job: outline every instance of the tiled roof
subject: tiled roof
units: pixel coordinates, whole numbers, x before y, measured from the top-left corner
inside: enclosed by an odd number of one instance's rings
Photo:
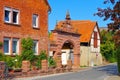
[[[71,20],[70,22],[75,32],[79,33],[80,35],[81,33],[80,42],[89,42],[91,38],[92,34],[93,31],[95,26],[97,26],[97,22],[93,22],[88,20],[83,21],[81,20]],[[61,24],[62,25],[64,21],[60,21],[56,27],[54,28],[61,28]],[[54,35],[51,35],[50,40],[54,40],[54,37],[53,39]]]

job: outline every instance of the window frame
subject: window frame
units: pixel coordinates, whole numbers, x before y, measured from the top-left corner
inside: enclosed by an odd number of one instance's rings
[[[8,52],[9,53],[5,53],[5,50],[4,53],[6,55],[10,55],[10,47],[11,49],[10,42],[10,38],[4,38],[4,39],[3,43],[4,43],[5,40],[8,41],[8,47],[9,45]],[[3,48],[4,48],[4,44],[3,44]]]
[[[19,17],[20,11],[16,9],[12,9],[12,21],[13,24],[19,24]],[[13,21],[14,18],[13,17],[14,16],[13,13],[14,12],[18,13],[17,14],[17,18],[16,16],[17,20],[16,18],[16,23]]]
[[[8,7],[4,7],[4,22],[8,23],[12,23],[11,22],[12,10],[12,9]],[[6,21],[5,17],[6,19],[5,15],[5,11],[9,11],[10,12],[9,15],[9,21]]]
[[[33,43],[33,49],[34,55],[38,55],[38,40],[34,40]],[[36,51],[34,53],[34,43],[36,43],[36,50],[35,48]]]
[[[33,14],[32,17],[32,27],[35,28],[39,28],[39,18],[38,14]],[[36,20],[35,24],[36,22],[36,26],[34,25],[34,21],[33,21],[35,16]]]
[[[18,55],[19,53],[19,39],[13,38],[12,41],[12,54],[14,55]],[[13,52],[13,41],[17,41],[16,50],[16,52]]]

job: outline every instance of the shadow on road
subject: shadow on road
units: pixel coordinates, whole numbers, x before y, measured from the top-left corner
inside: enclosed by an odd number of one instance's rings
[[[92,68],[99,71],[105,72],[109,75],[118,75],[118,73],[117,64],[112,65],[114,64],[110,65],[100,67]]]

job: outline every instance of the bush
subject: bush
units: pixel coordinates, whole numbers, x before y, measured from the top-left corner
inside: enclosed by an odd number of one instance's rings
[[[36,63],[37,68],[40,69],[41,69],[41,61],[39,60],[37,60]]]
[[[117,59],[118,71],[120,75],[120,47],[118,47],[117,50]]]
[[[116,57],[115,44],[112,42],[109,41],[103,44],[101,44],[100,48],[101,46],[100,50],[101,48],[101,53],[102,55],[107,61],[112,62],[116,62]]]
[[[56,63],[54,59],[51,57],[49,57],[48,60],[49,67],[56,67]]]
[[[33,40],[30,38],[28,38],[24,39],[26,38],[22,39],[22,52],[21,56],[23,60],[27,60],[31,62],[33,62],[35,58],[35,56],[33,50]]]
[[[16,55],[13,61],[14,62],[14,66],[12,67],[17,68],[21,68],[22,64],[22,57],[18,55]]]
[[[41,51],[39,56],[40,60],[47,60],[47,58],[46,51],[44,50],[42,51]]]
[[[0,53],[0,61],[4,61],[3,57],[4,59],[4,56],[2,52],[0,52]]]
[[[41,54],[36,57],[37,60],[35,62],[37,63],[35,63],[37,67],[37,68],[41,69],[41,60],[47,60],[47,58],[46,51],[44,50],[39,53]]]
[[[0,48],[4,45],[2,44],[4,43],[0,42]]]
[[[7,63],[8,67],[13,68],[14,64],[14,58],[9,56],[4,56],[4,61]]]

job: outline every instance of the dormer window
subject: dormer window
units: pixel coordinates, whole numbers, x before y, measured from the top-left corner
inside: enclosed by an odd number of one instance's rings
[[[38,28],[38,15],[34,14],[33,14],[32,18],[32,22],[33,28]]]

